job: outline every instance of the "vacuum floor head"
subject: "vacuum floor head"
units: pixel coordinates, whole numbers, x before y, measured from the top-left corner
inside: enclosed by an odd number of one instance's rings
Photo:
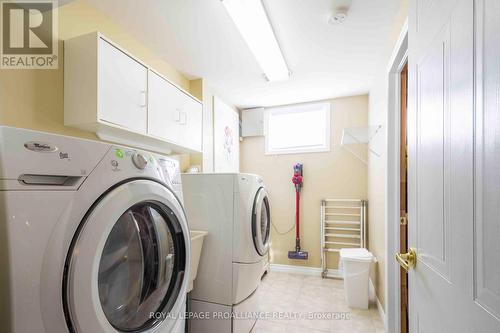
[[[288,254],[288,258],[290,259],[294,259],[307,260],[308,258],[308,252],[304,251],[289,251]]]

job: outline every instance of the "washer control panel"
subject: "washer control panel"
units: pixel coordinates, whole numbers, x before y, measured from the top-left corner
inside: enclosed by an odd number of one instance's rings
[[[159,163],[164,174],[165,178],[166,178],[174,185],[182,184],[181,183],[180,172],[179,167],[179,163],[177,160],[169,158],[168,158],[163,157],[159,158]]]

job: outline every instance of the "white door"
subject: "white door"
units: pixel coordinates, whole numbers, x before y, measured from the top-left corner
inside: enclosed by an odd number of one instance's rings
[[[183,107],[181,115],[181,119],[180,123],[182,127],[183,140],[182,141],[185,146],[193,150],[202,151],[202,105],[186,94],[182,93],[181,99]]]
[[[149,71],[148,80],[148,133],[152,135],[178,144],[182,144],[181,131],[181,115],[183,111],[183,105],[180,97],[181,93],[179,89],[153,71]]]
[[[99,80],[98,84],[99,108],[99,118],[103,120],[142,134],[146,134],[147,120],[147,68],[103,39],[99,39]]]
[[[498,0],[411,0],[409,10],[409,102],[408,117],[409,159],[409,246],[415,249],[417,255],[416,266],[409,272],[409,310],[410,332],[500,332],[500,233],[500,118],[499,114],[500,98],[500,39],[498,35],[500,11]],[[474,26],[478,27],[476,38],[478,72],[474,70]],[[478,80],[475,93],[475,72]],[[475,97],[478,103],[475,110]]]
[[[214,172],[239,172],[239,117],[237,111],[215,95],[213,98],[213,135],[214,157]]]

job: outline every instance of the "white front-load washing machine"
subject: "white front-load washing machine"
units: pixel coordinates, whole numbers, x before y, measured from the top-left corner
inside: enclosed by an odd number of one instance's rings
[[[257,320],[255,315],[259,309],[258,298],[255,292],[259,286],[268,251],[270,230],[270,203],[262,180],[258,175],[241,174],[182,174],[182,180],[186,212],[190,228],[209,231],[205,237],[196,280],[190,298],[191,311],[193,315],[190,324],[192,333],[222,333],[226,332],[249,333]],[[208,313],[211,318],[199,318],[202,313]]]
[[[145,152],[104,143],[0,126],[0,267],[0,319],[3,331],[14,333],[60,333],[67,332],[90,333],[143,332],[167,333],[184,331],[185,303],[190,263],[190,237],[183,206],[178,162],[169,158]]]

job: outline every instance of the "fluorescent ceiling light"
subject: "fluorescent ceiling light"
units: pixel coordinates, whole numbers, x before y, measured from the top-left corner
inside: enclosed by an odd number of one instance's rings
[[[289,70],[286,63],[261,0],[221,0],[227,11],[249,47],[264,73],[269,81],[285,80],[289,78]]]

